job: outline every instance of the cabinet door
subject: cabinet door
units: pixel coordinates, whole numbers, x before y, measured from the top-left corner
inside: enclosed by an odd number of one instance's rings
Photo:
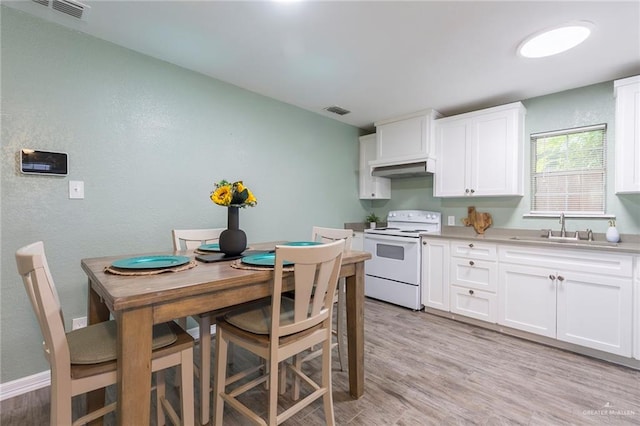
[[[359,251],[363,251],[364,249],[364,233],[362,232],[354,232],[353,234],[351,246],[352,250]]]
[[[471,195],[482,196],[507,195],[523,195],[522,186],[522,162],[519,156],[521,152],[521,138],[518,132],[518,115],[517,110],[508,110],[487,114],[483,114],[472,121],[468,144],[470,152],[469,159],[469,190]]]
[[[632,321],[632,278],[620,278],[571,272],[559,272],[558,276],[557,299],[557,339],[627,357],[631,357]]]
[[[376,129],[380,142],[378,148],[378,158],[381,159],[410,156],[419,156],[426,152],[426,146],[423,146],[423,137],[422,139],[424,117],[415,117],[382,125]]]
[[[615,193],[640,193],[640,76],[636,76],[614,82],[616,102],[615,161]]]
[[[376,134],[360,137],[359,150],[360,148],[359,169],[359,199],[390,199],[390,179],[386,178],[371,176],[369,162],[376,159],[377,146],[376,148]]]
[[[422,242],[422,301],[423,305],[434,308],[449,311],[449,243],[447,240],[435,239],[423,239]]]
[[[436,121],[436,164],[434,178],[434,195],[437,197],[447,197],[464,196],[467,188],[467,149],[466,145],[468,128],[465,120],[452,120],[454,121],[440,122]]]
[[[634,305],[633,310],[634,314],[633,327],[634,354],[634,358],[640,360],[640,257],[636,257],[635,262],[635,276],[633,293],[634,295]]]
[[[553,338],[556,338],[556,284],[555,275],[551,274],[547,268],[519,265],[501,264],[499,268],[499,289],[498,324]]]

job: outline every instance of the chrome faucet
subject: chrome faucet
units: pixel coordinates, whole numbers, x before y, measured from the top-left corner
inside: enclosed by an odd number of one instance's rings
[[[560,219],[559,223],[561,224],[560,237],[566,237],[565,218],[565,216],[563,212],[562,211],[560,215]]]

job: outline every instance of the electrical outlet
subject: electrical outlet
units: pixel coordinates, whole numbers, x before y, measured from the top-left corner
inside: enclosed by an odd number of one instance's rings
[[[455,226],[455,216],[448,216],[448,226]]]
[[[83,328],[87,326],[87,317],[80,317],[78,318],[74,318],[72,321],[72,330],[77,330],[75,329]]]

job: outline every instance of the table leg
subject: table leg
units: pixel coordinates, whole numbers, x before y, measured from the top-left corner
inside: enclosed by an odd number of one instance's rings
[[[119,312],[116,319],[118,326],[118,352],[117,393],[118,397],[117,420],[118,425],[150,425],[151,368],[152,338],[153,319],[151,307],[143,307],[141,308]]]
[[[110,312],[98,294],[91,288],[91,281],[88,281],[88,305],[87,318],[88,324],[95,324],[100,322],[109,320]],[[87,394],[86,404],[87,406],[87,412],[91,412],[97,410],[105,405],[105,389],[98,389]],[[103,424],[102,418],[100,418],[88,423],[89,426],[98,426]]]
[[[359,399],[364,393],[364,262],[359,262],[355,264],[355,275],[346,278],[347,331],[349,376],[350,395],[354,398]]]

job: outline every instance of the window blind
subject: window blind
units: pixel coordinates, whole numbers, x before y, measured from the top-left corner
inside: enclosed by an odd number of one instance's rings
[[[579,214],[604,214],[605,208],[606,166],[606,124],[535,134],[531,134],[531,163],[532,213],[554,213],[567,212]]]

